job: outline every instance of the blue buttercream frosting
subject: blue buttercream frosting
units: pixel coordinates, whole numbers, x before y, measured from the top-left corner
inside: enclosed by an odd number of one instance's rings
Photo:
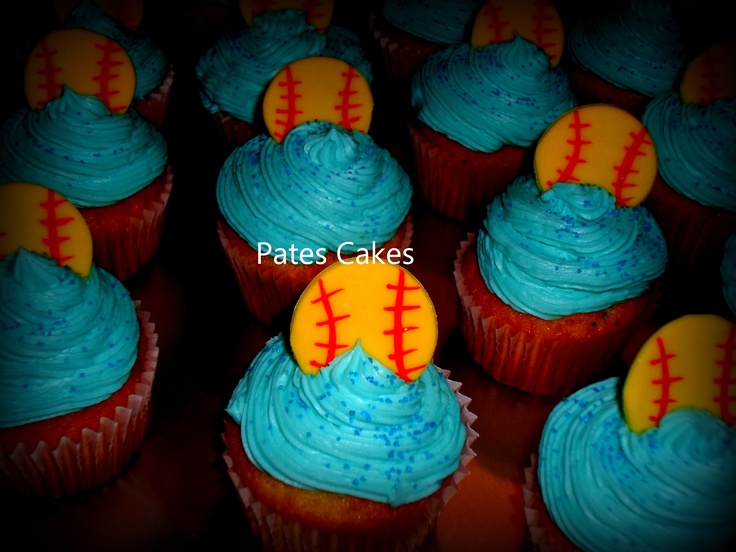
[[[379,245],[393,237],[410,210],[412,189],[408,175],[386,150],[376,145],[369,135],[330,123],[315,121],[295,126],[280,145],[269,136],[259,135],[233,151],[224,164],[219,174],[216,191],[220,210],[228,224],[256,250],[259,242],[266,242],[274,248],[288,249],[293,246],[314,251],[323,248],[335,252],[344,243],[343,251],[353,253],[364,247],[371,248],[374,242]]]
[[[544,427],[539,449],[538,479],[544,502],[554,521],[575,544],[585,551],[657,551],[730,550],[736,541],[736,534],[732,520],[736,505],[736,430],[705,410],[682,408],[667,414],[657,427],[640,434],[630,431],[621,415],[617,390],[618,378],[611,378],[582,389],[563,401],[553,410]]]
[[[560,68],[553,68],[546,53],[524,38],[518,36],[512,41],[480,47],[472,47],[469,43],[447,47],[430,55],[413,77],[411,85],[411,103],[418,119],[437,131],[472,150],[486,152],[498,151],[505,145],[530,147],[555,119],[575,106],[574,97],[565,74]]]
[[[484,0],[454,0],[450,3],[446,0],[387,0],[384,4],[382,15],[390,24],[403,31],[431,42],[449,45],[468,41],[476,13],[482,4]]]
[[[667,260],[666,245],[660,229],[649,212],[642,205],[632,208],[617,208],[612,194],[600,187],[559,182],[542,194],[532,177],[519,177],[488,206],[487,214],[477,238],[478,261],[482,277],[490,290],[514,309],[548,320],[577,313],[596,311],[640,295],[649,287],[649,282],[663,273]]]
[[[0,126],[0,182],[30,182],[45,186],[61,194],[78,207],[90,207],[108,205],[134,194],[149,184],[164,171],[167,161],[167,142],[159,130],[132,110],[122,114],[112,114],[97,97],[81,95],[66,87],[61,96],[49,102],[40,110],[24,108],[18,110]]]
[[[458,403],[450,386],[435,366],[430,363],[418,379],[408,384],[365,353],[359,343],[314,375],[304,374],[293,359],[283,334],[271,339],[253,361],[231,397],[227,411],[240,426],[243,445],[250,459],[259,469],[292,486],[360,497],[397,506],[426,497],[439,488],[444,479],[458,469],[466,435]]]
[[[134,303],[125,287],[110,274],[94,266],[87,277],[82,278],[68,268],[58,266],[55,260],[19,249],[17,253],[0,261],[0,427],[12,427],[73,412],[106,399],[121,387],[128,377],[137,357],[140,329]]]

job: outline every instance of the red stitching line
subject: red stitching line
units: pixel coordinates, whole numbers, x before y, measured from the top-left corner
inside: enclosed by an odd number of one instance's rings
[[[62,256],[61,252],[61,244],[66,241],[71,240],[70,236],[61,236],[59,233],[59,227],[64,226],[75,219],[72,217],[67,217],[57,218],[57,208],[68,201],[61,196],[56,197],[54,191],[49,189],[47,192],[47,199],[38,204],[47,212],[47,218],[39,220],[39,223],[47,228],[48,233],[48,237],[42,238],[42,243],[48,247],[50,257],[56,259],[60,266],[74,257],[71,255]]]
[[[278,81],[278,87],[286,89],[286,94],[278,96],[282,100],[286,100],[287,108],[276,108],[277,115],[282,114],[286,114],[286,120],[276,119],[275,124],[283,126],[283,132],[274,131],[274,135],[280,142],[295,125],[296,116],[304,111],[296,109],[296,103],[297,99],[303,96],[296,93],[296,85],[303,83],[294,79],[291,66],[287,65],[285,68],[286,81]]]
[[[589,127],[591,123],[582,123],[580,119],[580,114],[578,108],[572,112],[574,120],[568,127],[574,130],[574,138],[565,142],[573,146],[572,154],[564,156],[568,163],[564,169],[557,169],[558,179],[554,182],[548,180],[546,183],[549,188],[556,182],[580,182],[579,178],[574,176],[574,172],[578,164],[587,163],[587,160],[581,158],[582,147],[591,143],[591,141],[582,139],[582,129]]]
[[[717,98],[717,93],[722,91],[724,89],[718,86],[718,82],[717,79],[720,75],[716,68],[716,63],[722,59],[714,57],[712,50],[707,50],[703,59],[703,71],[700,75],[705,79],[706,84],[700,86],[699,90],[704,93],[704,96],[700,98],[701,103],[708,104],[713,102]]]
[[[490,2],[486,2],[484,9],[484,15],[488,15],[489,22],[487,26],[491,34],[491,38],[489,40],[489,44],[499,43],[503,41],[502,34],[504,27],[509,26],[509,21],[503,21],[500,16],[501,7],[493,6]]]
[[[359,93],[357,90],[352,90],[351,85],[358,75],[353,67],[349,66],[348,71],[340,74],[345,80],[345,88],[337,93],[343,99],[340,105],[335,106],[335,110],[340,111],[341,119],[338,123],[351,131],[352,125],[361,119],[360,114],[349,118],[350,110],[361,107],[363,103],[350,103],[350,97]]]
[[[666,353],[664,342],[661,337],[657,337],[657,343],[660,353],[660,357],[649,362],[653,366],[661,364],[662,368],[662,375],[660,379],[651,380],[651,383],[662,386],[662,390],[661,397],[653,400],[654,404],[659,404],[658,411],[656,416],[649,416],[649,419],[653,421],[657,424],[667,412],[668,405],[678,401],[670,397],[670,389],[671,385],[684,378],[682,377],[674,377],[670,376],[668,360],[676,357],[676,354]]]
[[[326,320],[316,322],[317,327],[328,326],[328,340],[326,343],[320,342],[315,342],[315,346],[326,349],[326,358],[323,364],[311,359],[309,363],[312,367],[320,368],[326,366],[335,358],[337,350],[343,348],[347,347],[347,345],[337,343],[337,332],[336,323],[349,317],[351,315],[334,316],[329,299],[331,296],[345,290],[340,288],[328,293],[326,292],[323,280],[318,279],[320,294],[319,298],[311,301],[311,304],[322,303],[327,317]]]
[[[48,40],[44,39],[39,44],[40,50],[33,55],[37,58],[43,58],[43,67],[35,73],[42,75],[44,82],[37,85],[38,88],[46,91],[46,99],[40,99],[35,102],[39,107],[43,107],[50,101],[55,98],[60,94],[63,84],[56,81],[55,74],[61,71],[61,67],[54,66],[53,60],[53,56],[57,54],[59,50],[50,50],[47,41]]]
[[[731,371],[736,365],[736,359],[734,358],[736,351],[736,327],[731,326],[726,342],[715,345],[719,348],[724,349],[723,359],[715,362],[722,368],[721,376],[712,380],[719,386],[720,394],[712,399],[720,405],[720,416],[726,423],[730,425],[736,422],[736,415],[730,414],[729,403],[736,401],[736,396],[733,395],[729,396],[729,386],[736,384],[736,379]]]
[[[326,28],[325,26],[317,27],[314,22],[320,18],[325,16],[325,11],[317,11],[318,9],[323,7],[323,3],[318,0],[306,0],[301,3],[303,8],[307,13],[307,19],[309,23],[315,25],[318,31],[323,32]]]
[[[387,284],[387,289],[397,291],[394,306],[383,307],[385,311],[393,312],[393,328],[383,332],[384,335],[393,335],[393,353],[388,354],[388,359],[396,361],[397,371],[397,375],[406,381],[410,382],[409,374],[413,372],[424,368],[426,364],[409,368],[406,368],[405,361],[405,356],[417,350],[416,348],[412,349],[404,350],[403,336],[406,332],[418,329],[418,326],[408,326],[404,327],[402,318],[405,311],[414,310],[420,308],[420,305],[404,305],[405,295],[406,291],[415,291],[421,288],[418,286],[407,286],[405,280],[405,274],[403,270],[400,270],[398,284]]]
[[[544,42],[544,35],[557,32],[557,27],[545,27],[544,23],[554,19],[553,14],[546,11],[552,7],[548,0],[538,0],[534,2],[536,10],[532,17],[534,23],[532,33],[535,37],[535,44],[541,49],[545,50],[556,45],[556,41]],[[554,60],[558,55],[550,53],[550,60]]]
[[[650,145],[653,143],[646,139],[647,132],[643,126],[637,133],[630,132],[629,135],[632,139],[632,144],[624,146],[625,154],[621,164],[613,166],[617,173],[616,180],[612,183],[617,206],[625,206],[631,201],[632,197],[623,197],[623,193],[626,188],[636,187],[635,183],[625,182],[629,175],[639,173],[639,170],[633,168],[636,158],[646,156],[648,152],[642,151],[642,145]]]
[[[96,63],[100,66],[100,74],[92,78],[99,82],[100,90],[96,95],[108,108],[111,113],[121,112],[127,108],[123,105],[113,107],[112,103],[113,97],[120,94],[120,90],[115,90],[110,87],[112,81],[121,75],[112,72],[113,68],[124,64],[124,61],[115,61],[112,56],[116,53],[124,51],[120,46],[110,39],[107,39],[104,44],[95,43],[95,48],[102,51],[103,55],[102,59]]]

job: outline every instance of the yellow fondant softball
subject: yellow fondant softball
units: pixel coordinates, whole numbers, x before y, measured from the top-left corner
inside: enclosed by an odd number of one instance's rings
[[[253,17],[267,11],[273,11],[285,9],[303,9],[306,13],[307,21],[315,27],[321,32],[327,28],[331,20],[334,9],[334,0],[239,0],[239,8],[247,24],[251,27]]]
[[[348,63],[331,57],[309,57],[288,64],[271,80],[265,92],[263,103],[263,114],[265,123],[270,135],[279,143],[294,126],[308,121],[319,120],[338,124],[349,130],[367,132],[370,126],[373,106],[373,98],[368,82],[360,72]]]
[[[57,261],[60,266],[67,266],[83,277],[88,275],[92,264],[92,238],[88,227],[83,217],[75,206],[59,194],[45,187],[29,183],[8,183],[0,185],[0,259],[14,253],[21,247],[29,251],[47,255]]]
[[[683,75],[680,88],[680,96],[683,103],[693,103],[706,105],[720,99],[736,97],[736,43],[721,42],[709,47],[688,65]]]
[[[626,423],[632,431],[641,432],[657,426],[662,418],[676,409],[689,407],[708,410],[732,426],[736,420],[736,325],[721,317],[714,315],[688,315],[670,322],[655,332],[643,346],[634,360],[625,380],[623,390],[623,410]]]
[[[93,2],[103,8],[106,14],[112,17],[122,24],[125,28],[132,32],[136,31],[140,25],[143,17],[144,7],[144,0],[93,0]],[[54,0],[54,10],[60,22],[64,22],[68,14],[79,4],[81,0]]]
[[[350,350],[359,340],[365,352],[408,382],[416,380],[431,360],[437,343],[437,321],[434,307],[426,291],[413,275],[398,265],[374,263],[366,264],[336,262],[324,269],[309,285],[298,300],[292,317],[290,339],[293,352],[300,367],[305,373],[314,374],[338,356]]]
[[[133,98],[135,87],[135,71],[131,60],[126,51],[116,42],[98,33],[83,29],[71,28],[54,31],[46,35],[33,49],[28,59],[25,70],[24,87],[25,94],[31,108],[41,109],[50,101],[62,95],[64,85],[80,94],[98,97],[113,114],[125,113]]]
[[[536,147],[534,158],[534,168],[537,184],[541,190],[546,191],[556,182],[564,182],[595,185],[605,188],[615,196],[617,206],[630,207],[640,204],[651,190],[657,171],[657,159],[654,144],[647,130],[637,118],[621,108],[606,104],[593,104],[573,109],[562,115],[545,130]]]
[[[564,43],[564,32],[562,23],[558,12],[549,0],[487,0],[476,15],[471,36],[471,46],[478,47],[511,41],[517,34],[532,42],[547,53],[552,66],[556,66],[559,62],[562,54]]]

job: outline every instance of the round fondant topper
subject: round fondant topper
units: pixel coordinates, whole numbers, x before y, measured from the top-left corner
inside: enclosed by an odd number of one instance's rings
[[[273,11],[285,9],[303,9],[306,13],[307,21],[319,31],[322,32],[327,28],[331,20],[334,9],[334,0],[239,0],[239,4],[240,10],[247,24],[251,26],[254,17],[266,11]]]
[[[736,325],[721,317],[714,315],[687,315],[668,323],[656,332],[647,340],[634,360],[626,377],[623,389],[623,409],[625,421],[632,431],[639,432],[658,426],[661,419],[676,409],[692,407],[709,411],[732,426],[736,420]]]
[[[15,252],[21,247],[29,251],[46,255],[56,260],[60,266],[67,266],[83,277],[88,275],[92,264],[92,238],[85,220],[76,207],[61,195],[45,187],[29,183],[9,183],[0,185],[0,259]]]
[[[559,62],[563,51],[564,41],[564,32],[562,23],[558,12],[549,0],[486,0],[475,18],[471,36],[471,46],[478,47],[510,41],[518,35],[532,42],[547,53],[552,66],[556,66]]]
[[[144,9],[144,0],[93,0],[93,2],[103,8],[106,14],[120,22],[125,28],[132,32],[136,31],[140,25],[143,17]],[[81,0],[54,0],[54,9],[59,21],[63,23],[70,12],[79,4]]]
[[[307,287],[296,304],[291,323],[290,341],[296,361],[305,373],[314,374],[338,356],[350,350],[359,340],[366,353],[408,382],[418,378],[432,358],[436,347],[438,330],[435,309],[427,292],[411,273],[397,265],[376,263],[366,264],[336,262],[324,269]]]
[[[683,103],[692,103],[706,105],[720,99],[736,97],[736,43],[722,42],[711,46],[688,64],[683,75],[680,88],[680,96]]]
[[[125,113],[133,98],[135,87],[135,71],[131,60],[127,53],[118,43],[98,33],[83,29],[72,28],[54,31],[46,35],[33,49],[26,63],[24,85],[25,95],[32,109],[41,109],[50,101],[62,95],[64,85],[80,94],[98,97],[113,114]]]
[[[593,104],[572,109],[558,118],[545,130],[536,147],[534,158],[534,168],[537,184],[542,191],[547,191],[555,182],[563,182],[595,185],[606,189],[614,195],[618,207],[632,207],[641,203],[651,190],[657,171],[657,158],[653,142],[647,130],[637,118],[621,108],[606,104]]]
[[[349,130],[367,132],[370,126],[373,106],[373,97],[367,80],[359,71],[346,62],[330,57],[308,57],[288,64],[271,80],[265,92],[263,103],[263,113],[266,126],[271,136],[279,143],[294,126],[308,121],[319,120],[338,124]]]

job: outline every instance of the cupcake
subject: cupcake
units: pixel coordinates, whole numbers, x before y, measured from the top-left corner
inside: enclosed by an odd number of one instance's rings
[[[224,437],[228,472],[238,490],[253,532],[268,550],[417,550],[433,527],[439,513],[467,471],[465,466],[474,455],[469,446],[477,435],[470,427],[475,417],[466,410],[469,400],[458,393],[459,386],[431,362],[436,340],[436,318],[431,301],[419,282],[402,267],[388,264],[335,263],[326,268],[305,291],[294,311],[290,334],[273,337],[251,363],[228,403]]]
[[[378,146],[365,131],[370,124],[371,98],[367,82],[355,71],[351,93],[344,95],[364,107],[351,109],[346,118],[335,111],[333,99],[325,90],[329,81],[335,81],[334,98],[338,102],[343,85],[341,75],[350,73],[350,66],[335,58],[308,58],[289,64],[269,85],[264,102],[264,116],[271,133],[258,135],[232,152],[220,170],[216,191],[221,216],[218,221],[220,238],[249,310],[259,320],[267,324],[277,323],[279,315],[288,312],[307,285],[326,265],[345,258],[369,259],[375,256],[397,263],[411,256],[410,242],[412,231],[410,215],[412,189],[406,173],[388,151]],[[298,84],[298,88],[288,95],[299,101],[292,109],[303,119],[293,119],[279,104],[285,79]],[[294,120],[294,126],[286,129],[280,125],[283,120]]]
[[[143,2],[138,2],[139,14],[130,5],[126,12],[124,6],[119,6],[112,2],[102,3],[91,0],[79,0],[62,20],[65,28],[81,28],[96,32],[110,38],[124,48],[130,57],[136,72],[136,84],[132,106],[141,116],[159,127],[163,126],[168,108],[168,102],[174,75],[174,68],[164,50],[158,46],[152,38],[139,31],[140,22],[143,17]]]
[[[691,315],[676,319],[661,328],[645,344],[624,380],[612,377],[579,390],[555,407],[545,425],[539,447],[538,466],[529,470],[525,492],[526,509],[534,550],[729,550],[736,544],[736,531],[730,519],[736,505],[736,435],[732,403],[717,400],[728,395],[727,367],[733,364],[732,352],[736,326],[715,315]]]
[[[551,17],[550,36],[536,37],[546,50],[537,46],[530,30],[534,12],[530,1],[528,18],[513,19],[515,32],[510,28],[506,34],[489,30],[490,7],[486,6],[479,12],[471,42],[445,48],[431,55],[415,74],[411,84],[411,103],[414,116],[409,119],[409,128],[419,190],[430,206],[443,215],[458,221],[477,223],[482,217],[487,203],[522,172],[533,146],[547,127],[559,116],[576,105],[564,72],[556,66],[563,41],[562,28],[553,6],[547,2],[541,11]]]
[[[460,325],[466,346],[476,363],[498,381],[538,395],[564,395],[580,387],[611,364],[627,337],[647,319],[655,305],[656,287],[652,285],[663,273],[668,258],[664,239],[650,212],[630,199],[635,196],[640,201],[657,168],[654,150],[640,122],[619,108],[602,105],[577,108],[556,121],[543,135],[535,151],[535,176],[520,176],[488,206],[487,214],[478,233],[470,233],[457,252],[454,275],[461,302]],[[605,188],[626,163],[621,158],[629,158],[628,174],[611,191]],[[568,170],[556,170],[556,160],[568,163]],[[565,180],[548,183],[552,174]],[[565,138],[578,132],[577,139]]]
[[[78,210],[56,192],[34,184],[14,183],[0,186],[0,258],[0,469],[0,486],[23,494],[56,497],[81,492],[98,486],[119,474],[140,447],[147,428],[152,385],[158,358],[157,336],[148,315],[115,277],[92,263],[91,236]]]
[[[228,34],[217,41],[197,60],[195,69],[203,105],[212,115],[219,130],[231,147],[241,145],[251,138],[265,131],[261,115],[261,104],[264,92],[272,78],[285,66],[292,62],[306,57],[325,56],[341,59],[353,66],[370,82],[372,78],[371,67],[364,54],[357,36],[350,30],[321,21],[318,28],[308,19],[311,12],[298,9],[279,9],[252,15],[251,24]]]
[[[663,232],[670,252],[670,266],[672,273],[690,282],[694,280],[706,283],[706,287],[714,288],[718,278],[718,266],[726,239],[736,231],[736,180],[733,176],[732,167],[736,157],[736,45],[720,43],[707,49],[689,64],[680,84],[680,89],[656,97],[650,102],[642,118],[656,144],[659,163],[657,178],[645,204],[655,217]]]
[[[425,1],[413,0],[385,0],[370,17],[370,26],[373,37],[380,50],[383,70],[385,74],[387,87],[401,110],[407,105],[409,85],[414,72],[422,65],[428,55],[447,46],[461,44],[468,40],[475,16],[483,0],[464,0],[449,2],[438,0]]]
[[[54,60],[63,69],[55,74],[58,79],[53,93],[49,95],[34,79],[37,60],[33,54],[29,59],[26,84],[29,107],[18,109],[0,126],[0,183],[22,181],[38,183],[58,192],[80,209],[92,232],[96,263],[122,281],[139,272],[155,254],[160,240],[165,212],[172,186],[173,175],[167,159],[167,143],[158,128],[128,107],[134,87],[134,72],[123,50],[109,39],[87,30],[65,29],[50,33],[37,45],[36,52],[43,52],[47,48],[56,48]],[[107,45],[119,58],[114,87],[121,83],[118,92],[93,76],[98,67],[95,59],[82,57],[95,51],[95,43]]]
[[[651,98],[675,89],[677,77],[691,57],[690,43],[685,16],[679,11],[677,3],[669,0],[627,0],[623,2],[604,2],[582,8],[571,18],[567,27],[566,55],[563,64],[579,102],[583,104],[596,103],[609,103],[625,109],[636,116],[641,116],[643,109]]]

